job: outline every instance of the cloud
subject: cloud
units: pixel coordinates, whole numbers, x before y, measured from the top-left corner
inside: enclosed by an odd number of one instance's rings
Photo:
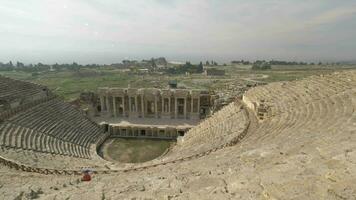
[[[321,13],[312,19],[311,20],[308,24],[311,25],[323,25],[333,23],[340,21],[356,16],[356,6],[352,6],[354,7],[348,7],[338,8],[331,10],[326,11],[322,13]]]
[[[120,61],[125,57],[131,57],[142,58],[156,56],[166,56],[173,59],[180,58],[192,58],[199,60],[207,57],[218,60],[246,58],[246,59],[279,57],[285,59],[292,59],[296,57],[303,59],[311,59],[310,52],[310,44],[314,45],[313,50],[323,52],[320,56],[327,57],[331,55],[326,50],[334,51],[325,41],[336,43],[341,43],[336,56],[344,60],[348,54],[342,48],[345,42],[339,38],[354,38],[355,31],[350,29],[350,20],[355,21],[355,4],[350,1],[339,2],[328,0],[258,0],[254,1],[242,0],[171,0],[134,0],[130,1],[122,0],[46,0],[42,1],[34,0],[18,1],[4,0],[0,6],[0,62],[12,59],[38,62],[39,57],[42,62],[59,62],[76,61],[86,63],[96,58],[96,62],[107,63]],[[356,50],[356,42],[347,42],[348,49]],[[332,29],[337,25],[338,29]]]

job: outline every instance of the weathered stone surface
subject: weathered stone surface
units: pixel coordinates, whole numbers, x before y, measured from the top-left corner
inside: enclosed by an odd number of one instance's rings
[[[138,171],[122,172],[110,174],[95,174],[91,182],[78,182],[79,176],[49,176],[17,171],[0,166],[1,177],[0,182],[0,199],[24,199],[31,192],[30,187],[41,199],[182,199],[356,199],[356,112],[356,70],[331,74],[321,77],[315,76],[299,81],[284,83],[275,83],[250,89],[244,96],[245,103],[251,108],[248,119],[251,123],[245,137],[235,145],[226,147],[207,154],[184,161],[163,165]],[[203,122],[197,129],[204,127],[206,131],[192,130],[200,134],[201,138],[187,135],[185,140],[164,157],[152,162],[158,164],[162,161],[182,157],[193,151],[207,150],[230,135],[225,132],[221,133],[217,127],[221,127],[228,118],[218,114]],[[261,100],[271,108],[265,118],[257,120],[254,116]],[[238,127],[241,121],[235,120],[230,129]],[[207,126],[203,123],[210,123],[213,127]],[[203,133],[215,133],[210,136]]]

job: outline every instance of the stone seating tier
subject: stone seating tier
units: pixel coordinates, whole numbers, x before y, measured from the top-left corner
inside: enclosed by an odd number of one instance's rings
[[[42,102],[36,105],[12,115],[0,124],[0,146],[4,148],[11,149],[15,151],[23,150],[34,154],[45,155],[45,154],[81,158],[89,159],[92,157],[91,152],[91,145],[95,143],[104,133],[99,127],[87,118],[78,110],[72,106],[56,98],[52,98],[47,101]]]
[[[256,145],[264,146],[273,141],[278,141],[278,148],[284,148],[283,145],[287,145],[290,138],[294,138],[296,144],[302,143],[304,137],[315,137],[316,133],[323,134],[323,140],[327,140],[343,132],[351,130],[349,124],[354,123],[356,102],[355,98],[356,78],[355,72],[348,73],[338,73],[322,76],[314,76],[298,81],[273,83],[251,89],[244,94],[243,103],[253,110],[248,112],[241,103],[235,102],[226,106],[187,132],[180,142],[165,155],[152,161],[132,166],[147,166],[171,162],[211,151],[215,149],[219,149],[237,138],[242,139],[246,133],[252,117],[249,113],[257,113],[258,105],[264,105],[270,108],[267,117],[260,121],[253,132],[240,144],[245,148],[257,148]],[[92,141],[101,134],[96,125],[82,117],[77,111],[57,100],[51,100],[40,106],[35,106],[21,115],[15,115],[1,125],[1,130],[10,130],[2,133],[0,144],[8,151],[19,151],[24,148],[26,152],[35,152],[39,149],[46,149],[41,155],[49,156],[51,155],[68,157],[69,154],[79,157],[84,157],[89,153],[86,153]],[[59,138],[61,142],[50,142]],[[80,127],[80,130],[75,130],[75,127]],[[56,127],[63,127],[62,131]],[[12,133],[10,137],[8,132]]]
[[[46,87],[36,84],[13,79],[5,77],[0,75],[0,98],[5,99],[15,99],[19,97],[29,97],[43,92],[43,89],[46,89]]]

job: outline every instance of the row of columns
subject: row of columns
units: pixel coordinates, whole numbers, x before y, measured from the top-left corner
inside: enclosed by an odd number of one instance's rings
[[[100,96],[101,110],[101,111],[105,111],[112,112],[114,117],[118,117],[117,109],[116,104],[116,97],[120,97],[122,101],[122,108],[123,116],[127,117],[126,113],[125,96]],[[162,96],[161,114],[169,114],[169,116],[172,112],[171,103],[171,97],[166,97]],[[138,115],[139,114],[138,109],[138,96],[128,96],[129,110],[129,115],[134,113],[134,112]],[[185,97],[181,98],[177,97],[174,97],[174,118],[178,118],[178,99],[183,99],[184,101],[183,108],[183,112],[184,118],[187,118],[187,98]],[[195,97],[197,98],[192,97],[191,99],[190,112],[191,114],[195,114],[199,115],[200,105],[200,97]],[[145,107],[146,102],[143,95],[141,95],[141,111],[140,113],[142,118],[146,117],[146,113],[147,105],[146,108]],[[157,96],[155,96],[154,99],[154,114],[157,119],[158,117],[158,101],[159,103]],[[165,112],[165,100],[168,99],[168,110],[169,111]],[[135,100],[135,111],[134,111],[132,109],[132,98],[136,99]],[[109,98],[112,98],[112,110],[110,109],[110,105]],[[197,104],[196,109],[194,109],[194,98],[197,102]],[[193,111],[196,110],[196,112]]]

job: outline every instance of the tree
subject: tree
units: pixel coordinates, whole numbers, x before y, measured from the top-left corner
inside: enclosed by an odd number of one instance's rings
[[[250,62],[248,61],[244,61],[243,64],[246,65],[250,65]]]
[[[202,73],[204,69],[203,68],[203,64],[201,61],[200,64],[198,66],[197,72],[200,73]]]
[[[201,61],[200,64],[196,65],[191,64],[188,60],[184,65],[177,66],[166,69],[166,72],[169,74],[183,74],[187,72],[192,74],[195,73],[202,73],[203,71],[203,64]]]
[[[153,69],[157,68],[157,66],[153,57],[151,60],[151,66]]]
[[[253,65],[251,69],[254,70],[266,70],[271,69],[271,67],[270,63],[269,63],[262,61],[258,62],[256,61]]]
[[[209,66],[210,65],[209,61],[206,61],[206,65]]]
[[[17,68],[21,68],[24,67],[24,64],[18,61],[17,60],[16,66]]]

